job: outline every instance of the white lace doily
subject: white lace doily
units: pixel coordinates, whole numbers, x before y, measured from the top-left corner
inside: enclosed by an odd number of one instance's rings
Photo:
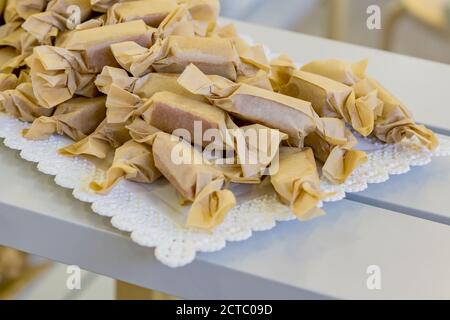
[[[130,232],[132,240],[141,245],[155,248],[155,257],[169,267],[180,267],[193,261],[197,252],[211,252],[223,249],[228,241],[241,241],[250,238],[253,231],[264,231],[275,227],[277,221],[285,221],[295,219],[289,208],[279,203],[274,193],[264,189],[248,190],[248,187],[237,186],[233,191],[238,199],[238,205],[229,212],[224,222],[210,233],[183,227],[187,209],[174,204],[178,203],[175,189],[162,179],[151,185],[145,185],[127,181],[120,181],[108,195],[96,195],[87,188],[88,183],[103,173],[97,172],[95,166],[87,160],[77,157],[73,158],[61,156],[57,153],[58,149],[73,142],[67,138],[55,135],[44,141],[31,141],[23,138],[20,131],[30,125],[0,113],[0,138],[4,138],[4,144],[10,148],[20,150],[21,157],[27,161],[36,162],[38,170],[46,174],[55,176],[55,182],[62,187],[73,189],[73,196],[82,201],[92,203],[92,210],[100,215],[110,217],[112,225],[120,230]],[[369,183],[380,183],[389,179],[389,175],[406,173],[411,166],[424,165],[430,162],[432,156],[450,156],[450,137],[439,136],[440,146],[432,153],[425,149],[419,149],[409,142],[393,145],[387,145],[359,137],[361,149],[367,151],[369,160],[366,164],[358,168],[344,184],[334,186],[322,180],[322,186],[325,191],[334,192],[334,195],[324,201],[337,201],[344,198],[346,192],[358,192],[367,188]],[[265,48],[267,56],[271,59],[278,55]],[[250,43],[255,43],[250,37],[241,36]]]

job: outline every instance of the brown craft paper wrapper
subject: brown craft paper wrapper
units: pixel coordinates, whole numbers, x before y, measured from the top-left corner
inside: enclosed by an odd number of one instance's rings
[[[25,65],[25,59],[32,53],[33,47],[39,44],[36,38],[21,28],[20,22],[16,22],[12,23],[8,23],[0,27],[0,72],[6,72],[4,73],[12,72],[16,69]]]
[[[202,139],[208,129],[216,129],[218,133],[224,132],[227,126],[225,112],[218,108],[197,100],[193,100],[181,95],[166,91],[157,92],[148,100],[143,100],[138,96],[112,85],[107,98],[107,119],[108,123],[124,123],[135,119],[141,115],[147,124],[167,133],[175,134],[175,130],[187,140],[194,143],[199,143],[205,146],[213,142]],[[201,126],[201,140],[195,139],[195,126],[197,121],[197,126]],[[222,134],[221,141],[225,139]],[[183,128],[183,132],[179,131]],[[219,142],[214,141],[215,144]]]
[[[104,119],[106,115],[106,110],[105,106],[106,96],[94,98],[84,98],[82,97],[74,98],[56,107],[54,114],[50,117],[41,117],[35,120],[30,128],[23,131],[23,136],[28,139],[35,140],[45,139],[55,132],[61,135],[65,135],[76,141],[82,140],[88,135],[92,133]]]
[[[139,143],[144,143],[152,146],[153,141],[156,136],[155,133],[162,131],[150,125],[145,121],[139,117],[135,119],[128,125],[126,127],[129,131],[129,133],[133,140]]]
[[[352,88],[334,80],[312,73],[301,71],[294,71],[288,83],[284,86],[282,86],[280,92],[284,94],[306,100],[311,102],[316,112],[322,117],[334,117],[343,119],[362,135],[367,136],[373,131],[375,118],[375,110],[378,105],[378,100],[376,96],[376,92],[372,92],[371,94],[355,99],[355,93]]]
[[[260,182],[261,177],[265,175],[270,175],[272,170],[277,170],[279,149],[281,141],[287,140],[288,136],[280,131],[258,124],[244,126],[231,131],[231,135],[235,138],[235,149],[239,171],[224,173],[232,182],[243,183],[251,183]]]
[[[325,213],[317,208],[318,203],[326,196],[320,189],[320,182],[313,153],[310,148],[301,149],[291,148],[283,148],[280,155],[280,162],[278,172],[271,176],[271,182],[281,201],[287,204],[299,220],[304,221],[318,216]]]
[[[270,72],[270,80],[274,91],[279,92],[281,88],[288,83],[290,79],[292,74],[296,70],[296,66],[293,60],[286,54],[283,54],[278,57],[274,59],[270,62],[271,71]]]
[[[351,86],[361,80],[365,78],[365,71],[367,67],[368,61],[367,59],[354,63],[347,62],[342,60],[331,59],[329,60],[321,60],[313,61],[309,63],[302,66],[301,69],[303,71],[314,73],[334,80],[341,83]]]
[[[97,76],[95,83],[99,91],[108,94],[112,84],[120,88],[135,94],[142,98],[151,98],[156,93],[163,91],[167,91],[196,100],[206,102],[207,100],[201,96],[196,95],[191,93],[178,84],[177,79],[179,75],[177,74],[153,73],[148,74],[140,78],[131,77],[125,70],[119,68],[109,67],[107,66],[103,68],[102,73]]]
[[[157,93],[152,96],[152,107],[146,110],[143,115],[144,120],[149,124],[167,133],[173,134],[176,130],[181,129],[185,130],[188,136],[184,138],[190,142],[199,144],[206,146],[212,143],[222,145],[225,141],[224,133],[227,127],[227,123],[226,113],[220,109],[200,101],[190,99],[184,96],[165,91]],[[215,129],[220,135],[220,141],[208,141],[205,135],[208,129]],[[195,136],[195,124],[197,121],[197,126],[201,126],[201,134],[200,141],[196,141]]]
[[[217,20],[219,16],[220,10],[220,4],[219,0],[178,0],[178,3],[187,5],[190,13],[194,19],[200,21],[213,22]]]
[[[237,76],[235,67],[238,62],[238,58],[237,53],[231,41],[227,39],[194,37],[184,36],[171,36],[163,40],[158,39],[156,43],[149,49],[132,42],[125,42],[112,45],[111,49],[115,57],[122,67],[128,71],[134,76],[139,77],[154,70],[160,73],[181,73],[190,63],[194,63],[198,67],[206,74],[213,74],[222,76],[235,81]]]
[[[172,153],[177,151],[181,152],[185,155],[190,155],[191,159],[201,159],[202,154],[186,142],[177,140],[177,138],[165,133],[158,133],[153,142],[153,152],[155,164],[160,171],[178,191],[185,200],[193,202],[188,214],[186,225],[189,227],[211,230],[216,226],[222,223],[228,211],[236,205],[236,200],[233,194],[228,190],[222,190],[225,180],[221,171],[206,163],[195,164],[195,160],[187,165],[183,163],[179,164],[174,163]],[[174,148],[178,148],[174,152]]]
[[[106,178],[104,182],[100,184],[96,182],[91,182],[90,187],[97,192],[103,194],[109,192],[117,183],[123,179],[125,179],[141,183],[151,183],[160,177],[162,175],[155,166],[152,151],[150,146],[130,140],[115,150],[115,155],[112,165],[106,173]]]
[[[357,150],[347,150],[344,148],[335,146],[331,151],[327,159],[322,168],[322,173],[331,183],[338,184],[345,182],[348,177],[352,174],[354,170],[363,164],[367,162],[367,155],[365,152]]]
[[[268,73],[262,70],[260,70],[253,76],[240,76],[236,79],[238,83],[242,83],[270,91],[274,91],[272,87],[272,86]]]
[[[142,19],[147,25],[157,28],[167,15],[175,9],[177,8],[177,4],[176,0],[142,0],[140,1],[132,1],[117,3],[107,10],[106,24],[114,24],[136,20]]]
[[[132,1],[134,0],[90,0],[91,6],[93,11],[104,13],[105,12],[115,4],[118,3],[123,2]]]
[[[312,107],[311,103],[302,100],[244,84],[235,84],[219,77],[208,77],[193,65],[189,65],[177,81],[190,92],[208,97],[215,105],[237,117],[267,126],[274,129],[278,129],[283,132],[288,134],[293,139],[298,140],[297,144],[302,145],[304,137],[315,130],[319,118]]]
[[[91,29],[71,31],[59,44],[60,46],[71,51],[81,52],[83,56],[86,66],[90,71],[101,72],[104,66],[119,66],[111,53],[110,45],[126,41],[133,41],[145,47],[149,47],[152,42],[152,36],[156,29],[149,27],[141,20],[137,20],[113,25],[109,25]]]
[[[82,22],[88,19],[91,14],[90,0],[51,0],[47,6],[45,12],[38,13],[28,17],[21,27],[36,38],[42,43],[47,39],[49,35],[56,37],[60,31],[70,30],[76,27],[75,23],[79,21],[69,20],[73,12],[70,9],[74,6],[80,10],[75,12],[75,14],[79,14],[80,20]]]
[[[30,16],[38,13],[44,11],[47,5],[47,0],[8,0],[6,6],[4,14],[4,18],[5,22],[12,22],[16,21],[25,20]]]
[[[62,44],[65,48],[45,46],[36,47],[33,55],[30,59],[31,75],[35,94],[42,106],[47,107],[52,107],[70,99],[75,94],[93,98],[98,92],[94,84],[96,73],[101,71],[104,65],[117,65],[109,49],[111,43],[128,39],[132,39],[147,45],[151,42],[151,35],[153,31],[141,21],[132,21],[132,22],[79,31],[72,31]]]
[[[92,18],[82,23],[81,23],[75,27],[75,30],[84,30],[96,28],[100,27],[105,25],[106,15],[107,14],[105,14],[98,17]]]
[[[33,92],[31,83],[24,83],[19,85],[13,90],[7,90],[0,93],[0,111],[4,111],[10,115],[14,117],[23,121],[29,122],[33,122],[37,118],[44,116],[51,116],[53,112],[53,109],[45,108],[41,108]]]
[[[80,52],[73,52],[63,48],[47,46],[39,46],[34,49],[34,53],[29,60],[31,81],[32,79],[34,93],[41,106],[51,108],[70,99],[76,94],[88,97],[93,97],[97,94],[97,90],[94,84],[95,72],[89,72]]]
[[[382,141],[389,143],[399,143],[405,138],[409,138],[413,137],[417,138],[420,144],[430,150],[434,150],[438,145],[439,143],[437,138],[433,132],[425,127],[426,126],[416,124],[412,117],[412,115],[406,107],[396,98],[383,87],[380,83],[373,79],[369,79],[371,85],[377,90],[379,99],[384,102],[382,115],[378,118],[375,124],[374,135]]]
[[[352,149],[356,146],[357,141],[353,134],[345,127],[345,123],[341,120],[336,118],[321,118],[322,126],[322,130],[318,130],[307,137],[304,143],[313,149],[316,158],[323,163],[322,172],[323,176],[329,180],[332,184],[339,184],[344,182],[354,170],[367,161],[367,156],[365,152]]]
[[[185,36],[193,36],[197,35],[201,36],[205,36],[207,32],[208,25],[194,20],[193,19],[188,9],[185,5],[180,5],[170,12],[160,24],[156,33],[156,37],[160,39],[165,39],[172,35]]]
[[[130,77],[126,71],[120,68],[105,66],[100,74],[96,78],[94,82],[98,90],[104,94],[108,94],[110,89],[113,84],[118,87],[127,91],[132,91],[132,90],[137,79],[138,78]]]
[[[23,56],[20,55],[15,48],[11,47],[4,47],[0,48],[0,72],[6,74],[11,73],[23,63]]]
[[[237,64],[237,74],[244,77],[254,77],[260,71],[269,72],[271,68],[263,46],[258,44],[256,45],[250,45],[240,37],[234,25],[230,24],[221,27],[217,27],[208,35],[211,37],[217,37],[231,40],[235,47],[240,58]]]
[[[184,96],[190,99],[206,102],[206,99],[200,96],[193,94],[181,86],[177,81],[179,74],[151,73],[136,80],[134,87],[132,92],[142,98],[150,98],[156,93],[163,91],[168,91],[178,95]]]
[[[17,85],[18,80],[17,77],[13,74],[0,73],[0,92],[7,90],[15,89]]]
[[[106,119],[108,123],[113,124],[123,124],[131,121],[135,118],[140,116],[145,110],[149,108],[152,104],[151,100],[143,100],[138,96],[120,88],[113,84],[111,86],[107,96],[106,104],[107,110],[107,115]]]
[[[30,72],[29,68],[25,68],[20,70],[18,80],[18,84],[30,82],[28,83],[31,83],[31,78],[29,72]]]
[[[127,141],[131,139],[131,137],[128,130],[124,124],[108,124],[105,119],[92,134],[79,141],[60,149],[59,153],[66,156],[89,155],[100,159],[104,159],[107,157],[108,153],[122,145]]]

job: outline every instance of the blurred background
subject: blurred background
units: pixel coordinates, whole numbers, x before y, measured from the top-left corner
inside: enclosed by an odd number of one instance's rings
[[[321,37],[325,37],[347,42],[391,51],[450,64],[450,0],[221,0],[222,8],[222,16],[253,23],[285,29]],[[379,6],[381,15],[381,29],[369,30],[366,24],[369,15],[366,11],[372,5]]]
[[[222,0],[222,16],[258,24],[280,28],[312,35],[391,51],[450,64],[450,0]],[[121,293],[113,279],[82,271],[83,289],[74,291],[66,289],[67,266],[55,263],[8,248],[0,246],[0,299],[113,299]],[[367,19],[373,12],[367,13],[368,8],[373,10],[373,5],[380,12],[381,28],[372,30],[367,27]],[[128,289],[122,283],[122,288]],[[0,5],[4,2],[0,0]]]

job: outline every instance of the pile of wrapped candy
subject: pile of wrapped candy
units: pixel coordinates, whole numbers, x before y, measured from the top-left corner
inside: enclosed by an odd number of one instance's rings
[[[336,60],[313,61],[298,68],[286,54],[269,61],[262,46],[249,44],[240,37],[233,25],[220,26],[217,22],[219,11],[219,0],[8,0],[3,13],[5,23],[0,29],[0,111],[32,124],[22,135],[29,140],[46,139],[53,134],[65,135],[75,142],[59,150],[62,155],[84,157],[106,163],[105,180],[91,182],[90,187],[94,192],[106,193],[121,179],[149,184],[164,177],[178,192],[182,203],[190,203],[186,224],[190,227],[211,230],[223,221],[228,211],[237,204],[232,185],[270,183],[281,202],[286,203],[301,221],[319,215],[318,205],[327,195],[320,189],[320,176],[335,184],[343,183],[355,169],[367,161],[367,153],[355,149],[357,141],[353,131],[365,137],[371,136],[385,143],[398,143],[406,138],[431,150],[439,144],[432,131],[416,123],[407,108],[376,81],[365,74],[367,61],[352,63]],[[250,155],[265,155],[248,162]],[[248,138],[256,133],[256,139]]]

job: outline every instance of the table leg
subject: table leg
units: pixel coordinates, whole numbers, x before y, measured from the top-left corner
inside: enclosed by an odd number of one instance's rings
[[[386,19],[384,23],[383,30],[383,38],[382,49],[390,51],[392,47],[394,36],[394,32],[396,24],[403,15],[405,13],[405,9],[401,1],[398,1],[391,4],[390,5],[387,10]]]
[[[328,8],[329,14],[328,37],[335,40],[342,40],[345,36],[349,5],[349,0],[328,0],[329,6]]]
[[[116,280],[116,299],[119,300],[174,300],[178,298],[172,296],[156,291],[144,288],[121,281]]]

